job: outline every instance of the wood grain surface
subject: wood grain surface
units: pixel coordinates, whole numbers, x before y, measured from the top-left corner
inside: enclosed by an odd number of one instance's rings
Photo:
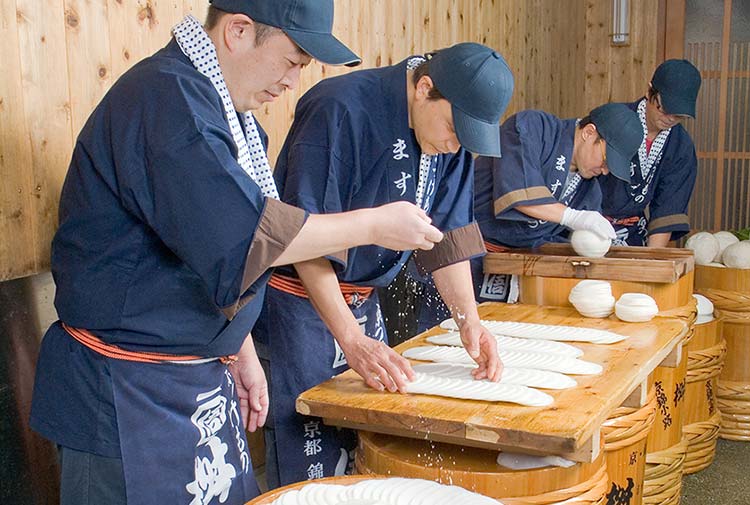
[[[0,60],[3,64],[0,85],[0,225],[0,281],[45,271],[49,268],[50,242],[57,225],[57,204],[76,136],[92,109],[122,73],[169,42],[171,27],[189,12],[203,22],[208,5],[208,0],[0,0]],[[394,64],[411,54],[427,52],[462,41],[482,42],[502,52],[514,73],[516,85],[506,116],[529,107],[545,110],[563,117],[583,117],[592,108],[606,102],[633,100],[643,94],[657,61],[656,48],[659,21],[649,0],[631,1],[632,46],[613,47],[609,44],[610,8],[606,3],[563,0],[548,2],[521,0],[335,0],[334,33],[363,58],[362,69]],[[294,115],[296,99],[321,79],[351,71],[351,69],[313,63],[304,71],[298,88],[285,94],[276,103],[262,107],[255,116],[270,135],[270,162],[274,163]]]
[[[577,461],[593,461],[599,453],[599,430],[602,422],[640,386],[686,334],[688,325],[676,319],[658,317],[647,323],[624,323],[613,317],[595,320],[581,317],[573,309],[488,303],[478,306],[483,319],[508,320],[606,329],[632,337],[612,345],[574,344],[584,350],[584,359],[600,363],[605,371],[597,376],[576,376],[578,387],[561,391],[544,390],[556,399],[551,406],[541,408],[445,398],[425,395],[395,394],[369,389],[358,375],[350,370],[300,395],[297,401],[298,412],[323,418],[329,424],[406,437],[427,439],[484,448],[521,450],[530,453],[559,454]],[[437,327],[395,347],[399,353],[411,347],[425,344],[425,337],[442,332]]]
[[[612,247],[605,257],[599,258],[580,257],[569,244],[546,244],[536,249],[515,249],[508,252],[486,254],[484,261],[484,270],[488,273],[500,273],[533,276],[584,279],[596,279],[634,281],[647,281],[653,283],[674,283],[694,269],[694,261],[692,251],[684,249],[633,247]]]

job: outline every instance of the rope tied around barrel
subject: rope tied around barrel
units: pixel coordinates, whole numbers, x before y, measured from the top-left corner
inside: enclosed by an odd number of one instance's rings
[[[719,375],[722,369],[727,350],[727,345],[726,340],[722,340],[721,342],[711,347],[695,351],[689,352],[688,357],[686,380],[687,383],[699,382],[708,380]]]
[[[601,468],[588,480],[569,488],[554,491],[534,496],[526,497],[500,498],[503,504],[508,505],[551,505],[570,500],[566,503],[574,503],[578,505],[598,505],[609,487],[609,479],[606,469],[606,463],[603,462]]]
[[[750,384],[743,382],[739,382],[719,380],[717,390],[717,407],[721,415],[720,437],[731,440],[742,441],[750,441]]]
[[[718,410],[709,420],[699,422],[684,426],[683,431],[684,436],[688,439],[688,448],[683,468],[683,473],[694,473],[703,469],[710,465],[714,458],[715,454],[716,442],[719,435],[721,420],[721,415]]]
[[[644,476],[644,483],[643,504],[656,504],[672,503],[676,496],[679,501],[682,475],[682,470],[686,455],[688,444],[688,439],[684,437],[679,443],[662,451],[646,454],[646,466]]]
[[[601,431],[605,441],[605,451],[610,452],[633,445],[648,436],[656,416],[656,396],[654,388],[650,388],[646,404],[641,408],[621,407],[616,409],[602,425]]]
[[[709,298],[714,305],[715,309],[723,315],[726,321],[737,320],[746,320],[750,319],[750,294],[741,292],[729,291],[713,288],[704,288],[697,291],[701,294]]]
[[[750,383],[744,382],[725,381],[720,379],[718,383],[717,393],[717,397],[722,400],[735,401],[750,402]],[[748,411],[748,415],[750,415],[750,408]]]
[[[687,345],[692,339],[695,332],[695,323],[697,319],[697,301],[693,296],[687,304],[673,309],[658,312],[659,317],[680,319],[686,323],[688,327],[688,331],[682,341],[682,345]]]

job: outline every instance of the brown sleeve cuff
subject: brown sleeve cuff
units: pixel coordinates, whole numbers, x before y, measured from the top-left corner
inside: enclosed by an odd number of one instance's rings
[[[250,245],[245,264],[242,281],[240,288],[240,293],[245,293],[252,284],[264,274],[298,234],[307,219],[307,213],[303,210],[271,198],[266,198],[266,204],[257,227],[255,235]],[[230,321],[238,311],[252,299],[253,295],[248,295],[241,298],[234,304],[221,310]]]
[[[547,187],[543,186],[536,186],[512,191],[495,200],[493,205],[495,217],[512,206],[520,202],[526,202],[550,198],[554,198]]]
[[[440,268],[481,255],[486,253],[481,233],[477,223],[473,222],[463,227],[446,232],[442,241],[435,245],[432,250],[418,250],[414,256],[415,262],[421,274],[430,273]]]
[[[661,228],[673,227],[676,225],[680,225],[689,226],[689,217],[685,214],[677,214],[673,215],[665,216],[651,220],[648,224],[648,229],[650,233]]]

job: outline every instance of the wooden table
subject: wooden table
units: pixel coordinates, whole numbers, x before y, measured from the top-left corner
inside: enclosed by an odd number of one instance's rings
[[[600,426],[614,409],[623,404],[640,405],[645,401],[647,376],[665,360],[679,362],[679,346],[675,346],[685,335],[688,327],[683,321],[670,318],[656,318],[647,323],[624,323],[613,317],[604,320],[583,318],[574,309],[488,303],[478,306],[482,319],[506,320],[587,327],[609,330],[632,337],[618,343],[609,345],[573,344],[584,350],[583,359],[600,363],[604,368],[603,373],[596,376],[576,376],[578,387],[562,391],[544,390],[554,397],[554,403],[547,407],[528,407],[511,404],[463,400],[424,395],[405,395],[371,390],[352,369],[301,394],[297,400],[297,411],[303,414],[322,417],[327,424],[412,438],[419,438],[470,446],[528,452],[532,454],[558,454],[575,461],[592,461],[598,456],[600,445]],[[398,352],[425,344],[425,337],[443,332],[437,327],[395,347]]]

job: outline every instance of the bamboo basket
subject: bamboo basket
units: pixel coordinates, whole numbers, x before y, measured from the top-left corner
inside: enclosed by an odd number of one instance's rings
[[[714,458],[721,419],[716,403],[716,396],[718,377],[724,362],[726,351],[726,342],[721,338],[721,319],[714,320],[696,326],[694,339],[688,344],[688,361],[682,431],[688,441],[688,445],[684,469],[685,474],[694,473],[703,469],[710,465]]]
[[[609,476],[610,487],[606,496],[614,503],[623,502],[615,499],[615,494],[621,497],[629,496],[628,504],[637,505],[642,504],[646,449],[646,440],[655,418],[656,404],[656,397],[653,387],[649,391],[647,404],[640,408],[633,408],[623,407],[616,409],[602,426],[602,435],[605,441],[605,450],[607,471]]]
[[[726,341],[727,351],[723,368],[718,378],[717,399],[718,408],[721,413],[721,426],[719,432],[721,438],[740,441],[750,441],[750,269],[738,269],[704,266],[698,266],[696,270],[696,290],[708,298],[715,304],[716,314],[723,319],[723,336]]]
[[[577,463],[568,468],[550,467],[528,470],[511,470],[497,464],[497,451],[487,450],[365,432],[361,431],[355,461],[357,471],[361,474],[374,474],[425,479],[460,486],[475,492],[498,499],[505,505],[544,505],[562,502],[583,505],[605,504],[609,482],[603,450],[593,463]]]

